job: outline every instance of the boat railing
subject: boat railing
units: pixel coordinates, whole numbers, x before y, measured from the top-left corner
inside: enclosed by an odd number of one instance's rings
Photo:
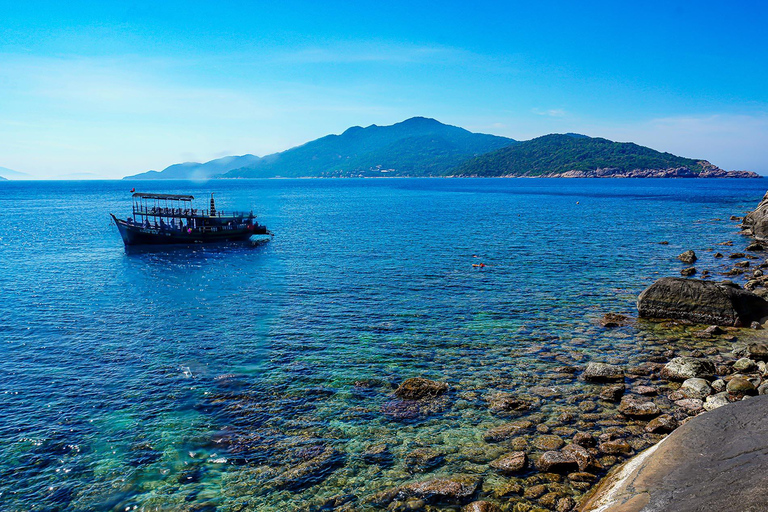
[[[137,215],[155,217],[171,217],[176,218],[199,217],[218,218],[241,217],[247,217],[250,215],[243,212],[233,212],[215,211],[214,215],[210,215],[210,211],[206,209],[202,210],[194,209],[172,208],[156,207],[148,207],[138,206],[133,208],[133,214]]]
[[[213,233],[225,231],[229,231],[242,230],[246,228],[250,225],[259,225],[255,223],[250,224],[246,222],[226,224],[215,226],[194,226],[178,224],[154,223],[142,222],[138,221],[134,222],[129,218],[123,223],[139,227],[147,227],[151,229],[157,229],[163,231],[175,231],[193,233]]]

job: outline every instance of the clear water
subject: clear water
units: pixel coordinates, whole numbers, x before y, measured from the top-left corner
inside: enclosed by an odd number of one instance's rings
[[[497,390],[524,394],[536,385],[558,386],[558,395],[542,398],[532,414],[543,423],[568,408],[584,384],[552,375],[553,367],[599,359],[629,364],[648,356],[647,336],[638,326],[606,331],[595,323],[606,312],[633,314],[636,295],[659,275],[679,275],[678,253],[693,247],[701,257],[700,265],[719,265],[706,250],[725,240],[745,243],[731,217],[755,206],[766,190],[763,180],[619,180],[391,179],[383,180],[254,180],[206,182],[0,182],[0,510],[308,510],[337,495],[351,495],[359,511],[373,507],[364,500],[375,492],[416,479],[459,473],[482,474],[486,494],[505,480],[486,466],[500,448],[483,442],[482,432],[507,420],[491,413],[484,398]],[[195,194],[203,205],[213,191],[220,209],[253,209],[276,236],[267,245],[126,252],[108,213],[127,214],[132,185],[143,191]],[[391,416],[392,386],[414,375],[448,381],[452,389],[444,405],[428,415],[399,421]],[[315,481],[291,490],[274,484],[316,446],[336,448],[341,460]],[[414,475],[404,456],[417,447],[430,447],[444,455],[438,466]],[[393,463],[371,465],[361,455],[369,446],[387,442]]]

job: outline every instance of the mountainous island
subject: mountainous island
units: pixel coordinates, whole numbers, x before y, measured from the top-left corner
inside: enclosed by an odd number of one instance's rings
[[[623,143],[576,134],[554,134],[523,141],[487,134],[475,133],[428,118],[415,117],[390,126],[351,127],[339,135],[329,135],[287,150],[262,157],[252,155],[230,156],[203,163],[190,162],[172,165],[161,171],[152,171],[130,176],[123,179],[178,179],[308,177],[374,177],[389,176],[412,177],[438,176],[465,177],[760,177],[755,173],[744,171],[724,171],[705,160],[686,158],[658,151],[631,143]]]
[[[4,167],[0,167],[0,180],[6,181],[12,179],[28,179],[29,175],[25,173],[20,172]]]

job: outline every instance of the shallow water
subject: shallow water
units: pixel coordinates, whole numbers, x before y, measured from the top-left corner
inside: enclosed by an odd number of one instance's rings
[[[643,361],[669,340],[640,325],[605,331],[595,322],[606,312],[633,314],[636,295],[658,276],[678,274],[683,265],[674,258],[685,249],[695,248],[703,265],[720,266],[706,250],[725,240],[745,244],[730,216],[754,207],[766,190],[763,180],[618,180],[390,179],[382,180],[254,180],[207,182],[1,182],[0,190],[0,508],[4,510],[305,510],[343,494],[361,511],[374,507],[365,499],[382,490],[428,476],[466,473],[484,476],[483,496],[506,482],[486,464],[510,448],[484,442],[485,430],[510,419],[491,412],[487,401],[496,391],[525,394],[535,407],[513,416],[571,429],[556,418],[565,410],[581,417],[586,411],[576,406],[591,387],[554,370],[563,365],[577,366],[593,359],[629,365]],[[204,204],[210,191],[216,192],[218,209],[253,209],[276,236],[264,245],[126,252],[107,213],[127,214],[132,186],[142,191],[196,194]],[[392,394],[394,386],[413,375],[448,381],[452,391],[429,411],[404,410]],[[334,457],[309,480],[286,486],[285,472],[327,449]],[[406,455],[421,446],[440,453],[434,468],[413,468]],[[372,464],[362,453],[385,442],[392,460]],[[609,419],[611,407],[597,402],[593,412]],[[549,386],[553,391],[531,393],[532,386]]]

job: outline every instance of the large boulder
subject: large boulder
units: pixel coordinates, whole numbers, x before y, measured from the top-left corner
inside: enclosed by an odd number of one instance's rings
[[[753,512],[764,511],[768,502],[768,474],[765,470],[768,464],[768,422],[764,421],[768,397],[753,397],[695,417],[678,428],[665,439],[627,463],[612,470],[591,493],[583,498],[580,507],[580,512],[614,511],[619,512],[662,511],[689,512],[714,511],[730,511]]]
[[[760,240],[768,240],[768,193],[765,195],[754,211],[749,212],[744,218],[742,222],[742,229],[745,233],[754,237]]]
[[[673,278],[668,277],[659,279],[640,294],[637,301],[639,316],[646,318],[665,318],[691,321],[698,323],[740,327],[746,326],[768,315],[768,301],[729,282],[716,282],[693,279]]]

